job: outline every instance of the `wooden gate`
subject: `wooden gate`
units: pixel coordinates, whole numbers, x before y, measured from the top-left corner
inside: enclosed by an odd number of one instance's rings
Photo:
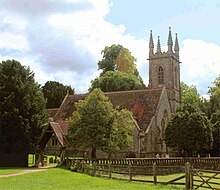
[[[220,171],[206,170],[196,169],[192,169],[193,185],[194,189],[204,188],[213,189],[220,189]]]

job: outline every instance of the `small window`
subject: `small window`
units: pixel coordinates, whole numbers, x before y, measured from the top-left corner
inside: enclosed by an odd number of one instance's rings
[[[159,85],[163,85],[164,83],[164,72],[162,67],[160,66],[158,69],[158,83]]]
[[[58,144],[57,138],[56,140],[53,136],[52,142],[52,146],[57,146]]]

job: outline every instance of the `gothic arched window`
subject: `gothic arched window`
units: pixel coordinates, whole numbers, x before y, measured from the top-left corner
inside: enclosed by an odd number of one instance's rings
[[[158,69],[158,84],[160,85],[164,84],[164,71],[162,67],[160,66]]]

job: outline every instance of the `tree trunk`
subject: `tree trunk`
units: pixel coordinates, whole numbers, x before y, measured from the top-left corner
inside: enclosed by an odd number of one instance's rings
[[[96,159],[96,148],[92,147],[91,156],[92,159]]]
[[[108,159],[111,160],[112,153],[109,151],[108,154]]]

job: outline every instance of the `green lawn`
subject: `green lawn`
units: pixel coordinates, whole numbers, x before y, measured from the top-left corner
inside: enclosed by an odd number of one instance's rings
[[[111,180],[102,178],[87,176],[89,175],[72,172],[71,171],[57,168],[49,169],[50,170],[40,172],[5,178],[0,178],[0,189],[8,190],[9,189],[45,189],[43,190],[50,189],[56,190],[60,189],[65,190],[65,189],[86,190],[148,190],[161,189],[165,190],[172,189],[180,189],[176,187],[158,185],[154,186],[153,184],[141,183],[129,182],[121,180]]]
[[[181,174],[173,174],[167,175],[157,176],[157,181],[160,182],[166,182],[176,178],[180,177],[184,175],[184,173],[179,173]],[[150,180],[153,181],[153,176],[133,176],[133,179]],[[183,182],[183,183],[185,182],[185,178],[182,179],[177,181],[178,182]]]

